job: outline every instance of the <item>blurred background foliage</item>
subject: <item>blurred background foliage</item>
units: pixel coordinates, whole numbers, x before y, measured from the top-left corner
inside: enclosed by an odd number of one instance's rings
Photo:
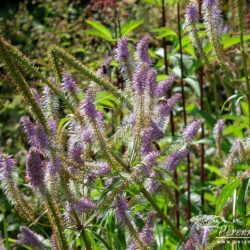
[[[151,35],[150,54],[153,59],[153,63],[159,73],[158,80],[167,78],[164,61],[163,39],[166,39],[169,66],[169,73],[175,73],[180,79],[181,75],[180,60],[180,47],[178,31],[176,0],[167,1],[166,12],[167,26],[163,28],[162,15],[162,0],[129,0],[117,1],[105,0],[101,1],[71,0],[43,0],[7,1],[0,1],[0,33],[32,60],[35,65],[40,68],[47,77],[53,77],[47,54],[48,45],[55,44],[62,46],[94,71],[111,53],[118,39],[123,36],[128,36],[131,45],[146,32]],[[205,122],[205,137],[198,141],[192,159],[192,211],[194,216],[202,211],[199,202],[199,195],[201,188],[206,191],[205,195],[206,205],[205,210],[207,214],[213,214],[216,201],[214,192],[227,182],[221,175],[218,170],[224,160],[214,157],[215,149],[211,131],[217,118],[224,118],[227,122],[227,127],[224,133],[223,152],[225,157],[229,150],[232,140],[237,137],[243,137],[248,126],[248,119],[249,115],[245,98],[238,89],[244,78],[239,55],[239,40],[235,34],[235,26],[233,20],[233,4],[231,0],[221,1],[224,20],[221,43],[228,60],[233,62],[232,70],[237,77],[234,82],[234,88],[229,87],[229,96],[222,83],[224,77],[213,56],[208,57],[212,67],[204,68],[204,75],[211,74],[216,78],[216,90],[219,106],[216,106],[214,93],[208,81],[204,84],[205,98],[205,107],[202,112],[199,107],[200,91],[198,73],[202,65],[195,52],[185,28],[184,19],[186,1],[181,1],[181,30],[183,51],[184,77],[188,118],[201,117]],[[27,143],[26,139],[19,125],[20,117],[27,113],[23,100],[13,88],[2,64],[0,64],[0,150],[4,148],[5,153],[14,154],[20,165],[20,175],[24,176],[25,155]],[[1,192],[0,199],[0,215],[1,231],[7,233],[14,239],[18,232],[21,221]],[[207,180],[202,188],[199,181],[199,144],[204,143],[206,147],[206,162],[205,167]],[[244,7],[247,14],[245,20],[245,40],[250,41],[250,6],[249,1],[244,1]],[[182,108],[180,104],[174,111],[175,117],[176,131],[180,131],[183,127]],[[174,195],[173,189],[184,190],[185,180],[182,175],[177,188],[174,183],[166,182],[166,189],[170,195]],[[167,149],[173,139],[168,128],[165,138],[161,142],[160,147]],[[101,106],[115,106],[117,100],[109,94],[109,99],[98,103]],[[65,70],[73,74],[78,83],[85,87],[87,82],[65,65]],[[162,249],[170,249],[176,242],[169,242],[163,245],[163,238],[156,239]],[[182,211],[185,211],[186,195],[184,191],[180,198]],[[161,225],[155,230],[161,230],[165,236],[171,234],[166,226]],[[166,196],[157,198],[163,209],[168,201]],[[113,62],[111,72],[112,76],[117,74],[117,65]],[[173,93],[180,91],[180,85],[178,80],[173,89]],[[114,121],[110,114],[105,116],[109,123]],[[206,44],[205,50],[208,55],[212,47]],[[185,163],[178,168],[181,172],[185,172]],[[40,82],[31,82],[30,86],[40,86]],[[108,224],[112,229],[112,215],[110,215]],[[201,34],[205,36],[204,28],[201,24]],[[170,215],[174,216],[174,210],[169,209]],[[139,205],[135,209],[140,210]]]

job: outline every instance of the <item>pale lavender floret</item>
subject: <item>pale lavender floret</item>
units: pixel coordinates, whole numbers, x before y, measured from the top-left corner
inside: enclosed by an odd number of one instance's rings
[[[81,107],[83,112],[91,119],[95,119],[98,113],[98,112],[95,107],[94,102],[94,91],[92,86],[90,86],[87,90],[86,94],[82,103],[82,105]]]
[[[61,85],[62,89],[65,93],[71,92],[76,93],[77,89],[76,83],[75,82],[73,78],[70,74],[66,73],[64,73],[62,77],[62,81]]]
[[[14,159],[9,155],[5,154],[1,151],[0,152],[0,179],[3,179],[1,178],[7,179],[11,178],[13,170],[16,166],[16,163]]]
[[[170,155],[169,156],[164,164],[164,167],[167,171],[172,172],[173,172],[181,161],[187,156],[189,152],[188,148],[184,148],[184,149],[179,150]]]
[[[139,42],[138,42],[136,51],[138,59],[142,62],[147,64],[151,64],[151,59],[148,53],[149,40],[149,36],[147,35],[146,35],[142,37]]]
[[[131,56],[130,55],[128,48],[127,39],[126,37],[120,39],[115,50],[115,54],[116,60],[121,61],[125,59],[127,59]]]
[[[54,156],[52,160],[48,162],[48,167],[50,174],[54,175],[55,174],[60,171],[61,167],[61,161],[60,157],[56,156],[55,158]]]
[[[102,67],[98,68],[97,73],[97,75],[101,77],[105,77],[106,76],[108,72],[110,67],[110,63],[112,62],[112,57],[107,57],[109,58],[106,58],[104,62],[101,66]]]
[[[87,213],[92,212],[96,209],[96,205],[91,201],[86,198],[82,198],[82,199],[78,201],[78,202],[73,205],[73,208],[79,213]]]
[[[83,141],[83,142],[88,144],[92,143],[92,142],[94,138],[94,133],[92,129],[88,128],[87,128],[85,129],[84,129],[82,133],[81,138]]]
[[[35,125],[31,122],[29,117],[27,116],[23,116],[20,121],[22,126],[23,126],[25,132],[29,142],[30,145],[31,143],[31,145],[35,144],[35,129],[36,131]]]
[[[198,22],[199,18],[198,8],[197,8],[196,4],[192,3],[189,3],[186,8],[186,16],[185,14],[186,20],[186,24],[188,25],[193,24]]]
[[[115,202],[114,206],[115,206],[116,217],[118,221],[123,222],[126,217],[127,206],[126,202],[122,196],[118,195]]]
[[[153,133],[153,129],[152,127],[148,127],[141,131],[140,135],[141,135],[142,140],[141,147],[141,151],[142,155],[148,154],[148,153],[152,151],[151,143],[152,141]]]
[[[32,248],[32,249],[36,250],[40,250],[44,249],[44,246],[42,242],[39,238],[39,235],[38,235],[27,227],[23,226],[22,228],[21,226],[21,233],[18,237],[17,244],[26,244]]]
[[[133,76],[133,85],[136,92],[140,95],[143,93],[146,87],[146,82],[148,70],[147,66],[143,63],[142,63],[138,65]]]
[[[153,227],[154,223],[155,215],[154,213],[150,213],[141,232],[140,231],[140,236],[141,240],[147,244],[147,245],[151,245],[152,244],[154,240],[153,235]]]
[[[159,113],[157,120],[159,126],[162,126],[167,116],[169,115],[173,108],[176,103],[181,97],[181,95],[179,94],[175,94],[165,102],[158,105],[158,115]]]
[[[157,86],[157,96],[160,97],[165,97],[167,93],[167,92],[173,84],[175,82],[176,78],[177,77],[173,74],[169,76],[167,80],[164,80],[160,82],[159,83]]]
[[[83,151],[83,145],[79,143],[71,143],[69,146],[69,155],[70,159],[80,164],[81,163],[83,162],[81,158],[81,155]]]
[[[45,164],[44,160],[43,159],[43,155],[40,150],[36,149],[38,148],[31,147],[29,151],[28,156],[26,162],[26,175],[29,182],[32,187],[37,188],[41,188],[44,184]]]
[[[146,175],[150,173],[150,171],[152,168],[156,163],[157,155],[158,157],[159,153],[155,151],[151,151],[151,152],[144,156],[142,160],[144,164],[142,167],[143,174]]]
[[[200,119],[195,119],[193,122],[186,126],[184,130],[182,135],[187,142],[188,142],[192,141],[197,133],[201,126],[202,122]]]
[[[133,129],[135,125],[135,118],[133,113],[129,114],[128,116],[126,116],[125,121],[126,125],[127,123],[131,129]]]

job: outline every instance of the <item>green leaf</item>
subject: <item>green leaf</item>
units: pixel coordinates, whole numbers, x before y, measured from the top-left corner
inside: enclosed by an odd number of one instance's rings
[[[85,22],[94,28],[94,30],[88,30],[84,32],[87,32],[89,34],[103,38],[109,41],[110,41],[114,40],[112,39],[112,35],[109,29],[99,22],[91,20],[88,20]]]
[[[124,23],[121,28],[121,32],[122,36],[126,36],[127,35],[137,28],[144,23],[144,20],[131,20],[131,21]]]
[[[230,183],[223,188],[217,200],[216,207],[216,215],[219,215],[222,210],[224,207],[229,197],[232,196],[233,193],[235,189],[239,186],[241,182],[240,179],[236,179],[236,180]]]
[[[239,192],[237,200],[237,205],[240,216],[241,216],[243,225],[246,225],[246,218],[245,213],[246,215],[246,210],[244,206],[244,200],[247,193],[249,182],[249,178],[247,178],[243,180],[241,187],[239,191]]]

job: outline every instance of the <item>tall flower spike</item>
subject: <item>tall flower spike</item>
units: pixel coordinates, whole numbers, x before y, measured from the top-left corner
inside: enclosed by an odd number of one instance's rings
[[[186,25],[191,25],[197,23],[198,23],[199,19],[199,15],[198,10],[196,4],[192,3],[189,3],[186,8],[186,13],[185,17]]]
[[[23,126],[25,132],[28,139],[30,145],[33,145],[35,142],[35,125],[31,122],[29,117],[27,116],[23,116],[20,121],[22,126]]]
[[[61,161],[60,157],[56,156],[55,155],[52,159],[52,160],[49,161],[47,166],[48,166],[49,171],[51,175],[55,175],[59,170],[60,172],[61,166]]]
[[[66,73],[64,73],[62,78],[62,82],[61,84],[62,90],[66,93],[70,92],[71,93],[76,93],[77,89],[77,87],[75,82],[73,78],[70,74]]]
[[[185,141],[190,142],[192,141],[197,133],[201,126],[202,121],[199,119],[194,120],[193,122],[186,126],[184,130],[182,135]]]
[[[69,153],[70,159],[80,164],[81,163],[83,163],[83,160],[81,159],[81,155],[83,151],[83,145],[79,143],[71,143],[69,146]]]
[[[22,228],[21,226],[21,233],[18,237],[17,244],[25,244],[31,247],[32,249],[37,250],[41,250],[45,249],[45,247],[42,241],[42,237],[39,235],[35,233],[27,227],[23,226]]]
[[[156,159],[159,154],[158,152],[154,151],[151,152],[143,157],[142,162],[143,162],[142,171],[144,175],[148,175],[150,172],[150,171],[152,168],[156,163]]]
[[[167,92],[173,84],[175,82],[176,78],[177,77],[173,74],[169,76],[168,79],[160,82],[159,83],[157,86],[157,96],[160,97],[165,97],[167,93]]]
[[[163,166],[167,171],[172,172],[173,172],[180,162],[188,155],[189,151],[187,148],[186,148],[179,150],[170,155],[167,159]]]
[[[41,150],[42,151],[46,150],[49,143],[49,139],[45,132],[45,130],[43,126],[39,124],[37,126],[36,124],[35,133],[35,146]]]
[[[147,72],[148,69],[146,64],[144,63],[142,63],[138,65],[133,76],[133,85],[136,92],[140,95],[145,91],[146,86]]]
[[[148,245],[152,245],[153,241],[154,241],[153,234],[153,227],[154,223],[155,215],[154,213],[150,213],[141,232],[140,231],[140,236],[141,240],[147,244]]]
[[[139,60],[140,61],[147,64],[151,64],[151,59],[148,53],[149,40],[149,36],[148,35],[144,35],[140,40],[137,45],[136,53]]]
[[[83,112],[91,119],[95,119],[98,114],[98,112],[95,107],[94,102],[94,93],[93,86],[89,86],[89,88],[88,88],[81,107]]]
[[[157,124],[161,127],[163,126],[167,116],[168,116],[173,109],[174,106],[178,101],[181,97],[181,94],[178,94],[178,93],[174,95],[169,99],[168,98],[167,102],[161,103],[158,107],[158,111],[157,109],[158,115],[157,120]]]
[[[222,57],[222,51],[220,43],[219,38],[222,28],[222,17],[218,2],[217,0],[204,0],[202,5],[204,20],[205,25],[206,29],[210,42],[213,46],[215,53],[216,57],[220,64],[223,64]]]
[[[116,60],[121,61],[125,59],[127,59],[131,56],[130,55],[128,48],[127,39],[126,37],[120,39],[115,50],[115,56]]]
[[[30,184],[33,188],[42,188],[44,184],[45,167],[45,163],[43,159],[43,154],[37,149],[33,147],[31,147],[29,151],[26,163],[26,175],[28,180]]]
[[[225,127],[225,123],[224,120],[220,119],[222,120],[218,120],[218,121],[215,125],[213,131],[213,136],[215,140],[217,153],[219,156],[219,154],[221,150],[221,148],[222,134]]]
[[[142,131],[141,132],[142,143],[141,144],[141,151],[142,155],[148,154],[148,153],[152,151],[152,149],[151,145],[153,133],[153,128],[151,127],[149,127],[147,128]]]
[[[118,195],[115,202],[114,206],[115,206],[116,217],[118,221],[122,222],[124,221],[126,216],[127,206],[126,201],[119,195]]]
[[[88,144],[92,143],[92,142],[94,138],[94,133],[92,129],[91,129],[88,128],[84,129],[82,133],[81,138],[83,141],[83,142]]]
[[[7,179],[11,178],[14,167],[15,169],[16,163],[11,157],[11,156],[5,154],[0,151],[0,179],[5,178],[3,179]]]
[[[147,76],[146,82],[147,86],[146,87],[151,96],[154,97],[157,90],[157,86],[156,82],[157,72],[156,70],[152,68],[153,69],[149,69]]]
[[[82,199],[78,201],[78,202],[73,205],[73,208],[79,213],[87,213],[92,212],[96,209],[96,205],[91,201],[85,198],[82,198]]]

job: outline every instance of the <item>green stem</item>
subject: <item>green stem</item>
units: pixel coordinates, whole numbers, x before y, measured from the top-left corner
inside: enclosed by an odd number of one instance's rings
[[[153,198],[147,191],[144,187],[143,189],[142,187],[141,192],[149,202],[151,205],[156,211],[161,219],[167,223],[170,227],[182,241],[185,241],[185,237],[184,236],[179,230],[171,221],[162,211],[158,205],[156,203]]]
[[[48,206],[49,211],[51,214],[51,220],[53,220],[52,225],[53,227],[53,223],[56,228],[56,230],[58,233],[60,243],[61,247],[61,249],[66,250],[68,250],[69,249],[68,244],[65,237],[63,230],[63,227],[61,223],[60,219],[58,215],[59,211],[57,211],[57,210],[50,194],[47,190],[41,190],[41,192],[43,195],[45,199]]]

